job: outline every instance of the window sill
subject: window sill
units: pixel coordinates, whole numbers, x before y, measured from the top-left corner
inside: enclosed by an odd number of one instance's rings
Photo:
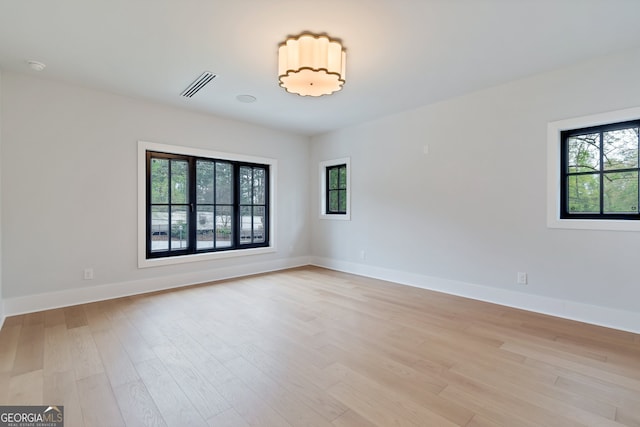
[[[237,257],[250,256],[277,252],[274,246],[266,247],[248,249],[232,250],[217,252],[204,253],[162,258],[157,258],[147,259],[144,254],[138,261],[138,268],[143,268],[163,266],[189,263],[194,262],[214,260]]]
[[[319,217],[322,220],[338,220],[349,221],[351,220],[350,215],[351,214],[320,214]]]
[[[640,221],[618,220],[591,220],[561,219],[554,219],[548,219],[547,224],[548,228],[571,229],[592,230],[615,231],[640,231]]]

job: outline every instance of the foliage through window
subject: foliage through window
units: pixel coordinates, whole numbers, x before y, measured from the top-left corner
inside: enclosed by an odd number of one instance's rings
[[[269,166],[235,161],[147,151],[146,156],[147,183],[146,258],[155,258],[218,251],[268,246],[269,178]]]
[[[326,167],[326,214],[346,214],[347,208],[347,165],[344,164],[337,165]]]
[[[630,121],[586,128],[562,131],[561,136],[561,219],[640,219],[639,202],[639,138],[640,120]]]

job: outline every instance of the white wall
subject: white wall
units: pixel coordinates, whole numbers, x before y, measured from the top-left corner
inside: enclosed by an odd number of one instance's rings
[[[640,233],[549,229],[546,224],[546,130],[550,121],[640,105],[640,51],[634,50],[525,79],[313,138],[310,169],[312,250],[316,264],[346,270],[612,326],[640,331],[640,262]],[[320,161],[351,155],[352,181],[352,222],[319,220],[317,165]],[[529,285],[523,286],[515,284],[517,271],[529,273]]]
[[[2,80],[2,192],[3,292],[8,314],[68,303],[261,271],[308,263],[308,202],[306,178],[309,154],[308,138],[111,94],[21,74],[5,73]],[[278,159],[277,253],[143,269],[137,269],[137,144],[140,140]],[[85,267],[94,268],[95,280],[82,280]]]
[[[2,157],[2,106],[0,103],[0,330],[4,322],[5,317],[4,308],[4,302],[2,288],[2,229],[1,225],[2,223],[1,218],[2,208],[2,190],[1,179],[2,173],[1,174]],[[2,72],[0,72],[0,99],[2,99]]]

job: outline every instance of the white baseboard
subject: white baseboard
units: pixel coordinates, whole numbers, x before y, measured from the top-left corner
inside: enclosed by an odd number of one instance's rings
[[[312,265],[349,273],[440,292],[530,311],[606,327],[640,334],[640,312],[634,312],[558,299],[520,292],[474,284],[438,278],[372,266],[318,257],[314,257],[310,260]]]
[[[91,287],[70,289],[66,290],[4,299],[4,315],[10,316],[69,306],[117,298],[175,288],[268,272],[298,267],[310,264],[310,257],[298,257],[294,258],[246,264],[237,266],[213,269],[184,274],[100,285]]]
[[[6,317],[27,313],[128,296],[262,273],[304,266],[311,265],[411,286],[531,311],[640,334],[640,313],[586,304],[469,283],[450,280],[372,266],[317,257],[298,257],[290,259],[284,259],[202,271],[191,273],[101,285],[19,297],[0,299],[0,329]]]

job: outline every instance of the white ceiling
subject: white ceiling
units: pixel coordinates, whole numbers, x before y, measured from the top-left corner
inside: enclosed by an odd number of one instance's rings
[[[0,69],[34,74],[25,61],[34,59],[47,65],[41,77],[75,82],[82,85],[309,135],[317,134],[592,58],[640,46],[640,0],[223,0],[0,0]],[[343,41],[347,51],[347,82],[341,92],[319,98],[301,97],[284,92],[277,82],[277,47],[284,38],[304,31],[324,32]],[[218,76],[190,100],[180,96],[183,89],[206,69]],[[236,95],[252,94],[258,101],[251,104],[237,102]]]

